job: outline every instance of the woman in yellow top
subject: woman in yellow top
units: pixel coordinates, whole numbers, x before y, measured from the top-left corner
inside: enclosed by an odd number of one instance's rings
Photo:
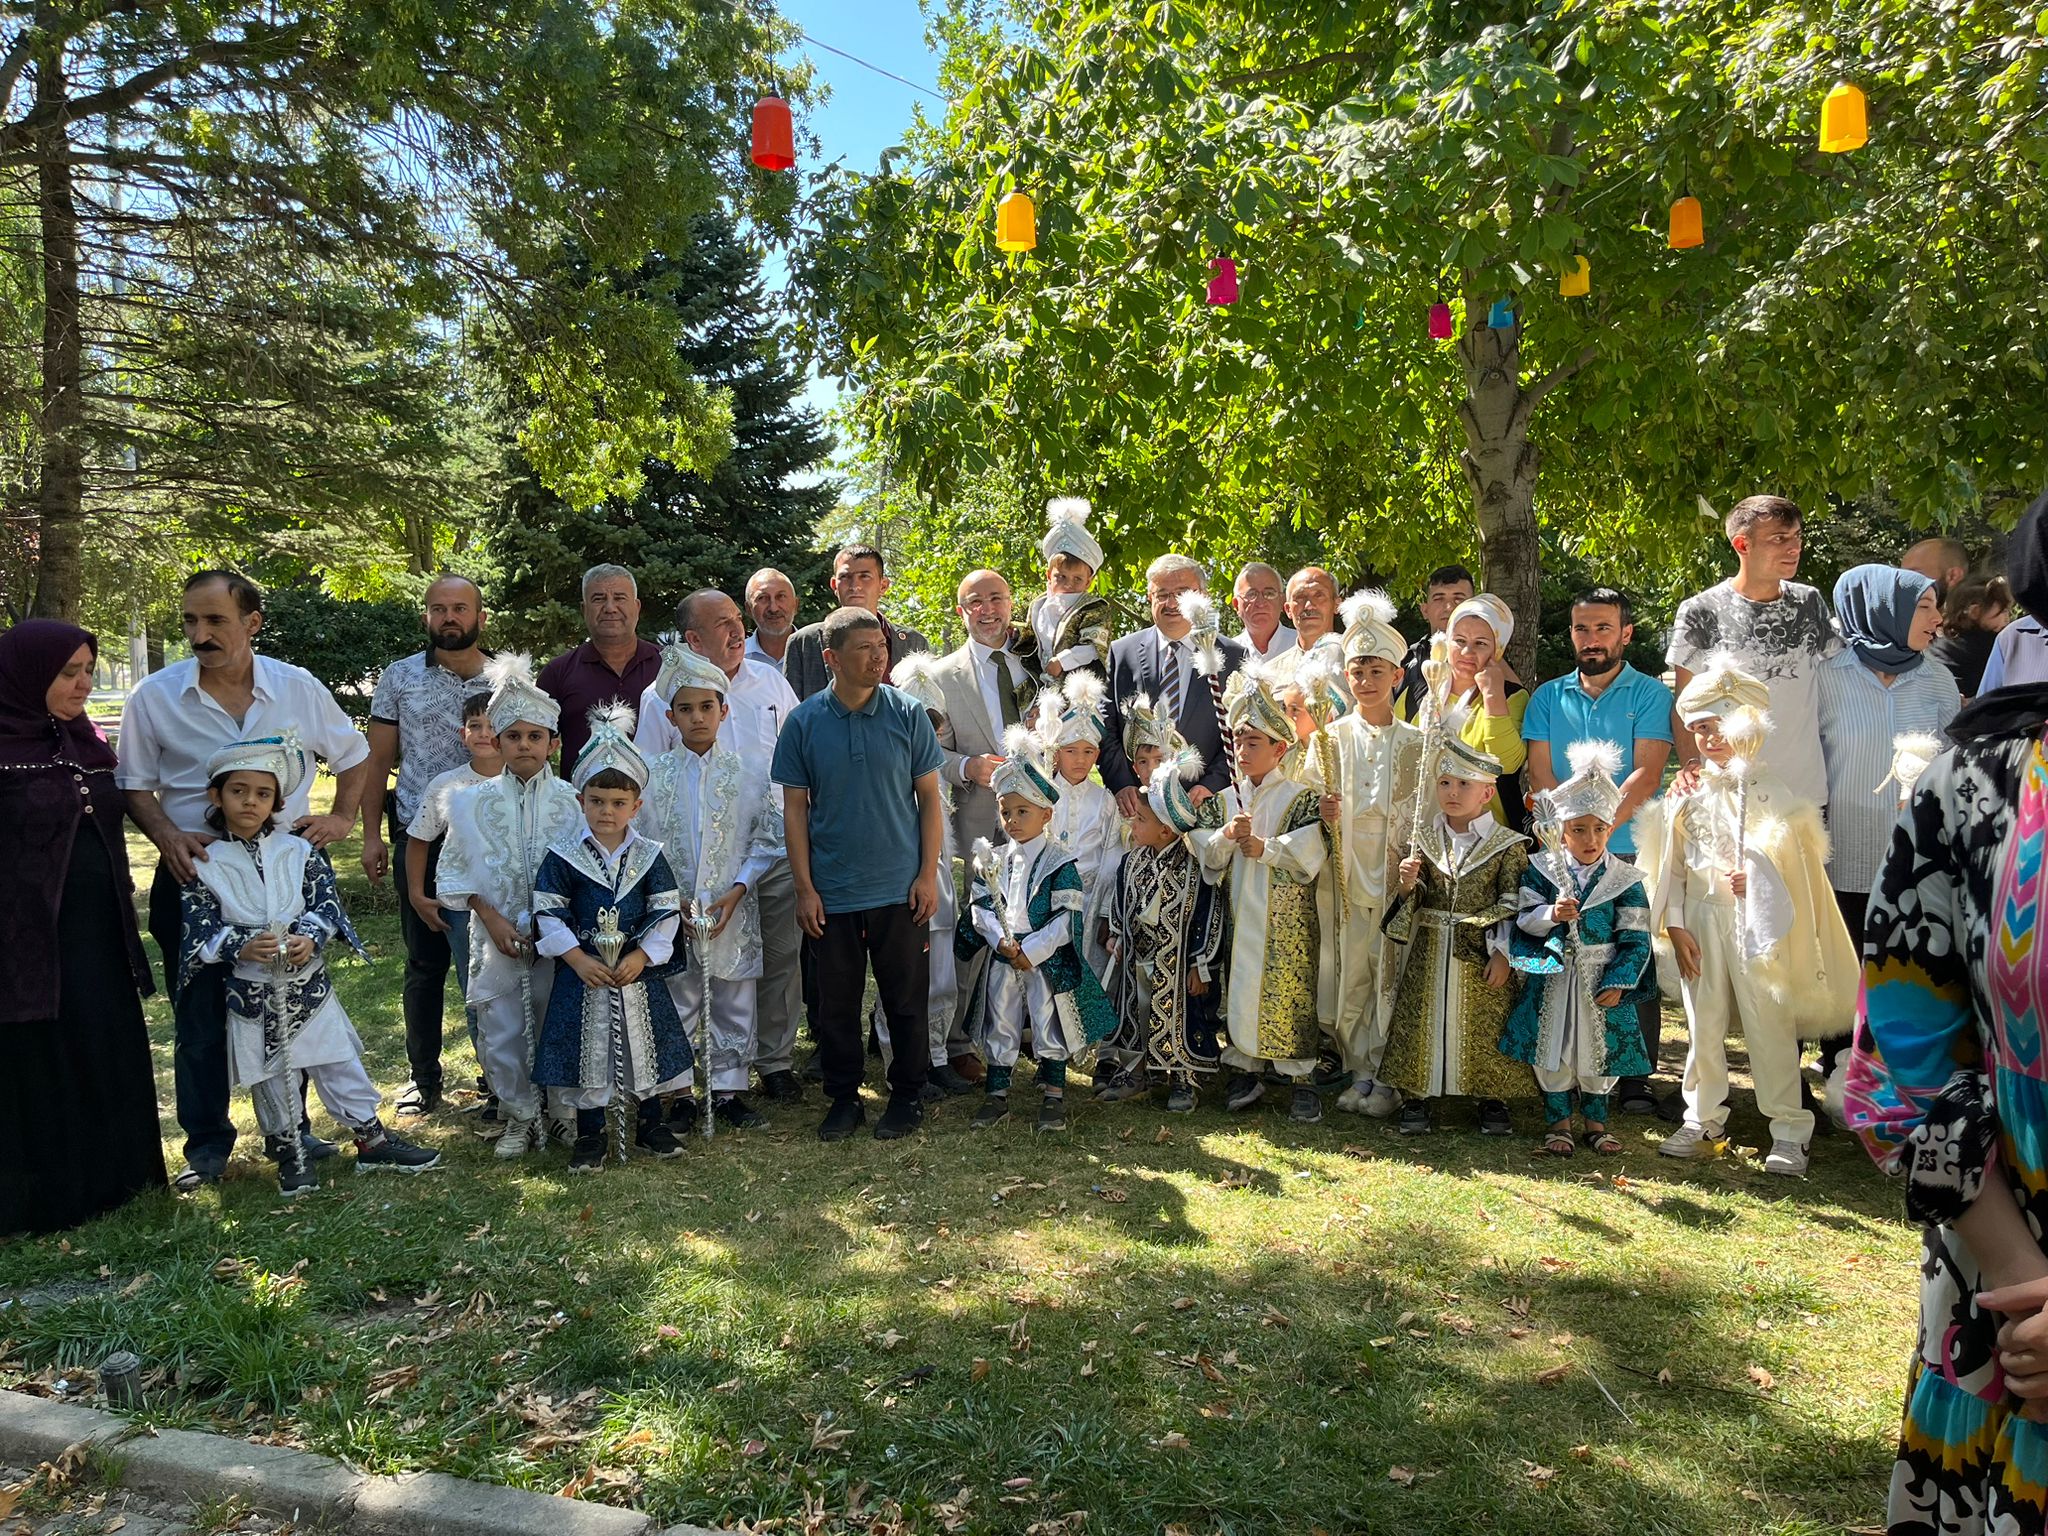
[[[1517,832],[1527,830],[1521,773],[1528,754],[1521,727],[1530,694],[1510,675],[1503,651],[1515,628],[1513,616],[1505,601],[1482,591],[1454,608],[1447,624],[1451,710],[1464,714],[1459,734],[1461,741],[1499,760],[1503,769],[1491,810],[1496,819]],[[1410,697],[1403,695],[1402,719],[1415,719]]]

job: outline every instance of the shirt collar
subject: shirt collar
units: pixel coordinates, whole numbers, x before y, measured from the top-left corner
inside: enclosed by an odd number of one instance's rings
[[[877,714],[884,685],[877,687],[866,704],[857,711],[849,708],[833,688],[829,685],[822,691],[828,702],[828,707],[842,719],[857,713],[863,716],[871,717]]]
[[[583,840],[587,847],[602,859],[608,861],[617,861],[639,838],[637,830],[629,824],[623,839],[616,849],[607,851],[586,824],[583,833]]]
[[[269,667],[269,658],[257,652],[253,657],[252,672],[252,691],[255,696],[268,700],[274,700],[273,677]],[[190,669],[180,691],[184,695],[203,691],[200,687],[201,670],[196,657],[189,657],[179,664]]]
[[[1586,691],[1583,674],[1575,669],[1568,675],[1569,686],[1589,699],[1597,700],[1606,698],[1639,675],[1629,662],[1624,661],[1619,670],[1597,696]]]
[[[970,638],[969,644],[975,654],[977,664],[985,666],[991,656],[998,654],[1007,654],[1007,646],[1001,647],[990,647]]]

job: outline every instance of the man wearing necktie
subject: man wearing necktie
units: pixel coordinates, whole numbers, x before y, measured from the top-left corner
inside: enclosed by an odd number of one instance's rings
[[[1204,569],[1190,557],[1170,553],[1154,561],[1147,571],[1147,594],[1154,626],[1116,641],[1110,646],[1108,718],[1102,743],[1100,771],[1103,782],[1116,796],[1124,816],[1133,817],[1143,792],[1122,749],[1124,705],[1140,693],[1156,701],[1175,720],[1184,738],[1203,755],[1204,772],[1189,794],[1197,802],[1220,791],[1228,781],[1228,759],[1208,680],[1195,672],[1190,620],[1180,612],[1179,598],[1206,589]],[[1222,665],[1219,682],[1245,664],[1248,653],[1241,641],[1221,638]]]
[[[1021,659],[1011,650],[1013,603],[1011,589],[1004,576],[992,570],[976,570],[963,579],[957,593],[958,611],[969,638],[937,664],[934,674],[946,699],[946,724],[939,734],[946,761],[941,777],[955,787],[953,820],[955,856],[964,857],[976,837],[1002,840],[996,797],[988,785],[1003,758],[1003,735],[1008,726],[1023,722],[1031,707],[1035,680]]]

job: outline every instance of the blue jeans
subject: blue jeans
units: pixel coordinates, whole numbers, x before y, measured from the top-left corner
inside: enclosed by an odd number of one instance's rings
[[[453,911],[443,908],[443,918],[450,928],[447,937],[460,992],[467,998],[467,978],[470,956],[469,944],[472,913],[467,910]],[[466,1023],[473,1050],[478,1050],[478,1019],[476,1009],[465,1002]]]

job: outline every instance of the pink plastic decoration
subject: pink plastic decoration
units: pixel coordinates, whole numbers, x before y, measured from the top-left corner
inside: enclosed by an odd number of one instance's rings
[[[1214,258],[1210,263],[1213,275],[1209,281],[1207,291],[1207,303],[1212,306],[1227,306],[1237,303],[1239,296],[1237,270],[1234,260],[1227,258]]]
[[[1454,334],[1454,324],[1452,312],[1448,304],[1440,301],[1431,306],[1428,323],[1429,335],[1432,340],[1441,341],[1451,339]]]

